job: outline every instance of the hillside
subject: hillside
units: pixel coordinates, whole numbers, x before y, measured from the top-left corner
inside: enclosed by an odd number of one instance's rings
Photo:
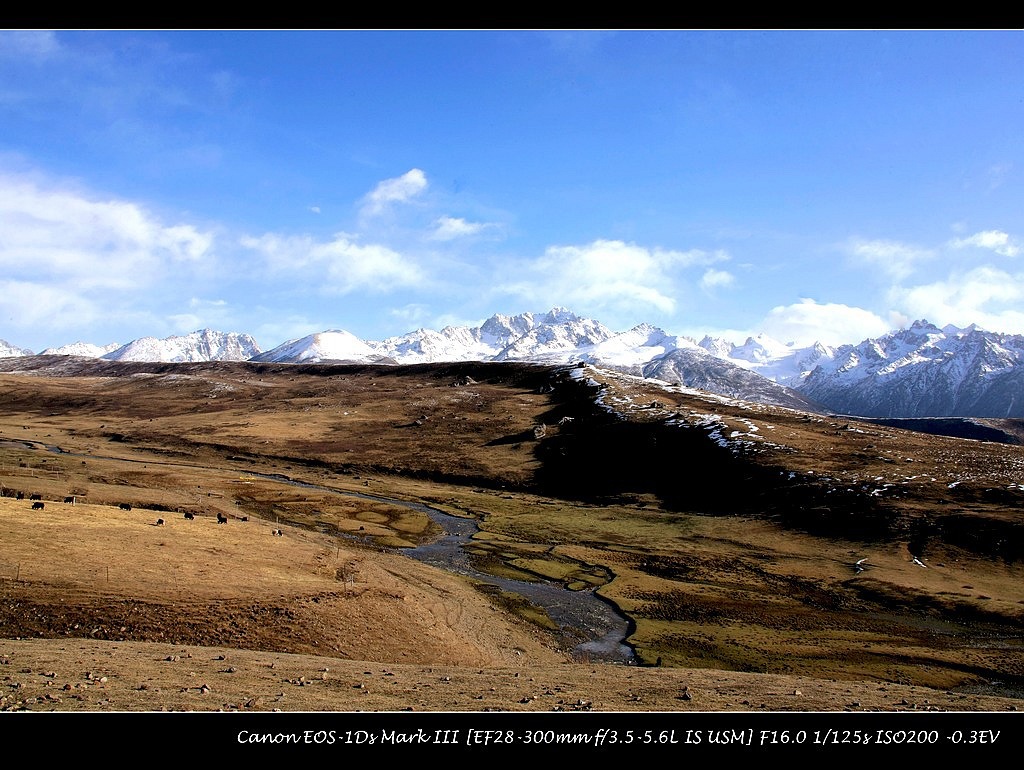
[[[40,356],[0,361],[0,656],[18,680],[1,707],[32,710],[393,709],[403,700],[416,710],[793,710],[1005,710],[1017,706],[1024,681],[1021,447],[927,434],[732,399],[594,368],[494,362],[397,366],[245,363],[137,363]],[[600,661],[585,654],[586,628],[564,628],[504,582],[561,584],[568,595],[596,592],[626,615],[636,666]],[[465,548],[474,569],[493,578],[464,577],[405,555],[440,534],[435,518],[408,503],[423,504],[479,527]],[[16,493],[40,495],[43,511]],[[59,664],[62,652],[76,657],[74,669]],[[106,672],[102,687],[84,672]]]
[[[1021,419],[1024,413],[1017,397],[1024,379],[1024,336],[989,332],[972,325],[962,329],[951,325],[940,329],[924,319],[873,339],[833,347],[817,343],[802,348],[759,333],[739,345],[724,338],[705,336],[700,340],[669,333],[645,322],[623,332],[614,332],[596,320],[581,317],[566,308],[555,308],[544,314],[493,315],[479,326],[447,326],[439,331],[424,328],[380,341],[365,341],[344,330],[330,330],[294,339],[263,352],[250,335],[204,329],[182,336],[140,338],[124,345],[101,347],[80,342],[44,350],[41,356],[92,356],[114,361],[157,362],[251,361],[264,363],[409,365],[460,362],[514,362],[566,366],[581,362],[603,369],[686,386],[738,399],[825,414],[829,412],[876,418],[934,420],[944,418]],[[0,340],[0,357],[33,357],[33,353]],[[935,429],[952,423],[931,422],[928,433]]]

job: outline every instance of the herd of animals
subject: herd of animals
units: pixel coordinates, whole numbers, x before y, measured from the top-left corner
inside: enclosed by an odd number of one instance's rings
[[[27,496],[33,510],[45,510],[45,504],[40,494],[32,493]],[[27,495],[23,492],[5,488],[0,491],[0,496],[7,497],[13,497],[19,500],[24,500]],[[216,515],[217,524],[227,524],[229,520],[228,516],[218,511]],[[76,504],[76,497],[72,496],[63,497],[63,503],[72,505]],[[129,503],[119,503],[118,508],[125,511],[131,511],[134,507]],[[196,514],[191,511],[185,511],[183,515],[186,520],[195,520]],[[279,529],[273,529],[271,534],[275,536],[283,536],[283,531]],[[158,518],[154,524],[156,526],[162,526],[166,521],[162,518]],[[248,522],[248,516],[234,517],[243,522]]]

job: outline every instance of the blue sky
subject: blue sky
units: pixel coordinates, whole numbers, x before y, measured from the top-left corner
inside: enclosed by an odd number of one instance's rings
[[[342,328],[365,339],[381,339],[423,327],[478,323],[494,313],[542,312],[561,305],[621,332],[644,320],[675,334],[743,337],[760,332],[797,344],[855,342],[919,320],[1024,334],[1024,31],[854,31],[537,31],[6,30],[0,41],[0,339],[35,351],[79,341],[101,344],[208,329],[251,333],[264,350],[316,331]]]

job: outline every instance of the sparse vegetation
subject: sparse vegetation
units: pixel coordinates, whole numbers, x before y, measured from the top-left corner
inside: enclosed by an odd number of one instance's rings
[[[692,668],[837,682],[916,685],[951,691],[1016,694],[1024,681],[1024,580],[1022,447],[910,432],[887,426],[740,403],[621,376],[517,364],[461,364],[397,367],[243,364],[120,364],[41,357],[18,362],[39,369],[0,374],[0,638],[221,647],[278,655],[324,655],[344,661],[473,666],[498,672],[508,665],[575,666],[547,634],[551,620],[516,596],[445,574],[395,553],[432,537],[437,529],[426,515],[397,503],[418,500],[475,520],[481,529],[470,548],[478,568],[504,578],[557,580],[570,590],[595,589],[632,619],[631,642],[641,662],[678,677]],[[597,666],[610,682],[620,682],[628,668]],[[982,700],[958,708],[993,708],[1012,701]],[[40,494],[46,511],[29,509],[28,494]],[[155,706],[141,695],[135,709]],[[475,709],[469,702],[436,707]]]

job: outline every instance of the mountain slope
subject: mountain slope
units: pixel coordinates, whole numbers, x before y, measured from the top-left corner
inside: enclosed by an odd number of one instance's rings
[[[682,385],[729,397],[765,404],[772,404],[812,412],[821,412],[823,408],[798,392],[715,356],[699,348],[673,350],[647,363],[642,370],[643,377]]]
[[[698,342],[645,323],[616,334],[599,322],[556,306],[546,313],[495,314],[478,326],[447,326],[438,331],[424,328],[379,341],[364,341],[349,332],[336,329],[293,339],[263,353],[249,335],[202,330],[182,337],[140,338],[113,350],[81,342],[45,350],[45,354],[98,357],[110,360],[165,362],[244,361],[291,363],[346,362],[376,364],[423,364],[468,361],[514,361],[553,364],[584,362],[624,373],[676,382],[726,396],[805,409],[871,417],[915,418],[952,417],[1024,418],[1024,336],[986,332],[974,326],[938,328],[925,320],[877,338],[833,348],[819,343],[805,347],[782,343],[763,334],[748,337],[742,345],[707,336]],[[0,341],[0,357],[32,356],[31,352]]]
[[[347,362],[358,363],[380,363],[384,357],[374,351],[369,345],[347,331],[341,330],[331,330],[292,340],[268,351],[254,355],[249,360],[256,362],[295,363]]]
[[[576,359],[576,351],[613,337],[613,333],[597,321],[581,318],[565,308],[554,308],[539,316],[529,312],[511,316],[495,314],[478,327],[448,326],[439,331],[420,329],[402,336],[366,343],[378,353],[402,363],[436,363],[448,361],[542,361],[550,363],[564,363]]]
[[[28,356],[33,355],[32,351],[15,346],[4,340],[0,340],[0,358]]]
[[[10,438],[0,540],[8,551],[6,589],[21,594],[0,609],[6,637],[144,643],[205,644],[259,648],[263,654],[306,652],[380,661],[449,662],[460,639],[479,651],[482,628],[457,606],[456,583],[395,562],[393,550],[433,539],[432,518],[405,504],[412,499],[443,508],[484,531],[470,546],[498,580],[517,575],[552,576],[574,594],[594,587],[633,621],[629,643],[651,670],[719,667],[835,679],[928,684],[947,692],[959,686],[1019,688],[1024,679],[1019,647],[1022,537],[1019,446],[939,437],[726,398],[598,368],[499,362],[402,366],[273,365],[249,362],[143,363],[38,356],[4,360],[2,433]],[[43,493],[45,516],[9,494],[18,490]],[[283,692],[280,674],[269,670],[265,705]],[[466,698],[464,687],[438,685],[461,704],[499,703]],[[14,579],[17,564],[48,566],[26,578]],[[424,612],[427,592],[436,594],[443,610]],[[450,621],[465,629],[437,637]],[[24,371],[45,359],[54,370]],[[586,672],[599,676],[598,662],[586,660]],[[226,703],[215,681],[210,696]],[[96,539],[77,535],[93,525]],[[110,537],[115,520],[125,535]]]
[[[173,336],[163,339],[147,337],[132,341],[100,357],[108,360],[121,361],[158,362],[239,361],[246,360],[259,353],[260,349],[253,338],[247,334],[225,333],[204,329],[182,336]]]
[[[973,326],[961,329],[951,326],[941,329],[921,319],[907,329],[836,349],[834,357],[815,368],[798,388],[802,394],[829,407],[833,411],[870,417],[1024,417],[1024,337],[983,331]]]
[[[63,355],[98,358],[102,357],[117,350],[123,346],[119,343],[113,343],[103,346],[79,341],[61,347],[44,349],[40,355]]]

